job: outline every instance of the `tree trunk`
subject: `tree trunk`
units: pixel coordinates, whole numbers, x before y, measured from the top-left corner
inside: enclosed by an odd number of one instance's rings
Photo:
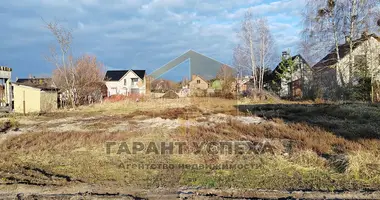
[[[263,90],[264,86],[264,79],[265,65],[265,56],[263,55],[262,61],[263,59],[262,63],[261,76],[261,90]]]
[[[356,8],[357,0],[351,0],[352,4],[351,3],[350,18],[350,27],[349,44],[350,48],[349,57],[349,63],[350,61],[349,68],[349,86],[352,86],[353,82],[354,59],[353,58],[353,42],[355,26],[356,16],[357,16],[356,12]]]
[[[373,79],[371,76],[371,102],[374,103],[374,88],[373,83]]]
[[[343,76],[341,72],[340,63],[341,60],[339,52],[339,41],[338,37],[337,28],[335,23],[333,19],[331,23],[333,27],[333,31],[335,47],[336,53],[335,51],[337,58],[337,62],[335,67],[336,69],[336,71],[337,77],[338,75],[342,86],[344,86],[344,80]],[[336,87],[335,85],[334,87]]]
[[[249,39],[250,51],[251,63],[253,79],[254,89],[258,88],[257,87],[257,83],[256,68],[254,52],[252,37],[252,33],[249,33]]]

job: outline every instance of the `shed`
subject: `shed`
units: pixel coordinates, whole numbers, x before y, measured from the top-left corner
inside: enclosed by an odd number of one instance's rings
[[[34,113],[48,112],[54,110],[58,108],[58,89],[51,86],[47,86],[43,84],[36,85],[24,83],[17,82],[12,84],[13,88],[14,112],[19,113],[31,113],[36,112]]]

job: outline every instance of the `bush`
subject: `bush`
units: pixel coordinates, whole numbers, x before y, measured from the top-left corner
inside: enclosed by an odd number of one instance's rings
[[[16,130],[18,129],[20,124],[19,123],[15,118],[11,118],[7,120],[2,122],[0,125],[0,132],[5,132],[9,130],[10,129]]]
[[[18,121],[14,118],[10,118],[9,121],[12,128],[17,129],[18,129],[20,125],[19,121]]]
[[[364,79],[360,79],[357,85],[353,86],[353,87],[348,89],[349,92],[348,99],[354,101],[370,101],[371,99],[371,95],[370,97],[371,91],[371,79],[369,78],[362,78]]]
[[[310,89],[311,90],[308,90],[307,94],[306,94],[309,99],[316,101],[317,99],[321,99],[323,95],[322,89],[316,85],[312,85]]]
[[[317,104],[322,104],[326,103],[324,99],[321,98],[317,98],[313,101]]]
[[[206,97],[207,93],[207,90],[196,89],[192,89],[194,90],[191,90],[191,96],[196,97]]]
[[[252,93],[250,92],[252,91],[246,90],[242,92],[242,96],[245,97],[250,97]]]
[[[224,93],[222,94],[222,98],[229,99],[234,99],[235,97],[235,95],[230,92],[226,93]]]
[[[121,101],[126,99],[126,96],[124,95],[113,95],[104,99],[106,100],[104,101],[109,102],[116,102]]]
[[[222,97],[222,91],[220,90],[215,90],[214,93],[214,97]]]
[[[126,99],[136,101],[143,101],[145,100],[145,96],[140,94],[131,94],[129,95],[128,95],[124,98]]]

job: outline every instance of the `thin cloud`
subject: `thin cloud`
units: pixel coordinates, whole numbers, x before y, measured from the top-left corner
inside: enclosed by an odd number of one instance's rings
[[[18,67],[19,77],[31,73],[35,69],[28,67],[30,64],[38,66],[47,73],[55,67],[45,61],[42,55],[48,51],[50,43],[54,42],[54,37],[43,28],[42,16],[46,21],[58,19],[63,21],[66,26],[72,29],[74,38],[73,45],[74,53],[92,52],[107,65],[113,68],[129,68],[134,65],[144,68],[150,71],[188,50],[192,49],[212,57],[224,63],[231,63],[232,50],[237,41],[236,34],[245,11],[250,8],[257,14],[268,18],[275,36],[282,32],[285,37],[276,37],[278,46],[283,48],[297,44],[299,27],[294,26],[298,23],[299,16],[293,16],[289,17],[289,13],[299,13],[302,6],[302,0],[286,0],[267,3],[263,0],[228,0],[224,1],[212,0],[208,1],[196,0],[111,0],[107,1],[93,0],[63,0],[59,1],[51,0],[32,1],[28,0],[0,2],[0,8],[4,8],[7,12],[2,12],[0,20],[6,32],[0,32],[4,44],[0,51],[2,55],[12,55],[16,58],[28,55],[26,59],[16,61],[1,59],[11,67]],[[142,52],[140,56],[135,56],[137,52]]]

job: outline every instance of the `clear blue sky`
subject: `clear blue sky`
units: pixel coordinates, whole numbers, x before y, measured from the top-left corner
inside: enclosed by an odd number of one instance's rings
[[[71,0],[1,0],[0,5],[0,22],[2,26],[0,33],[1,40],[0,51],[0,64],[13,68],[12,79],[26,77],[30,74],[37,76],[50,74],[55,67],[43,59],[49,52],[49,46],[55,42],[53,37],[43,26],[42,17],[47,21],[58,19],[66,26],[73,30],[74,39],[73,50],[75,55],[80,55],[85,53],[94,55],[110,69],[145,69],[150,72],[190,49],[197,51],[227,64],[231,64],[232,58],[232,50],[237,41],[236,33],[245,11],[250,8],[257,17],[266,16],[277,42],[279,57],[281,51],[290,48],[296,53],[300,29],[300,13],[304,7],[304,0],[210,0]]]

